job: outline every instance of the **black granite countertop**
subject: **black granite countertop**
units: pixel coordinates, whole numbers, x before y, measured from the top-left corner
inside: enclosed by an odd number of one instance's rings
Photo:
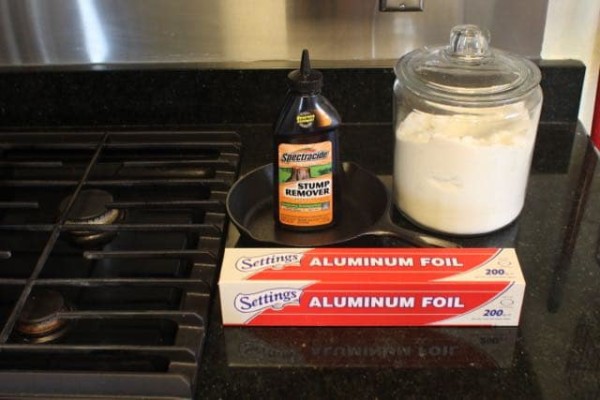
[[[197,386],[197,399],[270,398],[416,399],[427,398],[596,399],[600,397],[600,178],[596,155],[576,120],[585,69],[580,62],[567,61],[540,61],[544,102],[525,208],[516,222],[494,234],[459,240],[466,247],[492,246],[515,247],[527,282],[520,326],[509,328],[222,328],[217,299],[214,303]],[[0,131],[43,129],[126,129],[209,128],[239,131],[243,144],[242,173],[270,161],[271,123],[285,93],[285,70],[200,70],[192,68],[149,69],[132,66],[119,69],[0,69]],[[341,147],[344,160],[357,162],[390,182],[393,136],[391,127],[393,70],[389,69],[344,69],[325,70],[325,93],[344,118]],[[395,239],[383,238],[367,243],[374,246],[401,246]],[[396,224],[411,225],[394,214]],[[228,245],[235,245],[235,235],[232,229]]]
[[[516,247],[527,284],[520,326],[513,328],[341,328],[222,327],[218,299],[214,305],[198,386],[198,398],[357,398],[364,399],[403,398],[428,398],[593,399],[600,395],[600,174],[597,164],[598,155],[590,145],[586,134],[571,124],[540,124],[525,208],[516,222],[496,233],[466,239],[452,238],[469,247]],[[380,175],[385,182],[390,182],[392,151],[391,124],[350,124],[342,128],[343,159],[357,162]],[[233,127],[241,133],[245,146],[244,171],[268,161],[268,142],[259,139],[270,132],[266,126],[241,125]],[[405,246],[394,238],[383,238],[365,242],[371,246]],[[397,214],[393,219],[401,225],[412,227]],[[227,243],[236,246],[236,236],[234,232]]]

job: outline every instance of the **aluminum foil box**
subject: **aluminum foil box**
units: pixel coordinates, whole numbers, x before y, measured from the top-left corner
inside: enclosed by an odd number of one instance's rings
[[[333,248],[304,249],[288,248],[228,248],[225,252],[219,283],[223,321],[224,325],[299,326],[513,326],[518,325],[525,287],[525,282],[514,249],[483,248],[479,249]]]

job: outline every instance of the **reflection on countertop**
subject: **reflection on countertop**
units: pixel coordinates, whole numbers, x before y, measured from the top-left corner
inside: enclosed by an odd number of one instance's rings
[[[517,328],[380,328],[348,327],[298,328],[224,327],[224,334],[228,366],[233,367],[367,367],[414,368],[418,369],[435,368],[471,368],[482,369],[509,368],[512,364],[517,332]]]

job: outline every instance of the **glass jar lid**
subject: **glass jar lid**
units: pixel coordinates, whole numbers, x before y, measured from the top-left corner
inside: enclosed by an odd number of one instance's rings
[[[451,105],[474,106],[485,104],[485,106],[498,105],[519,101],[539,84],[541,77],[539,69],[534,63],[520,56],[489,47],[490,38],[489,33],[474,25],[460,25],[452,28],[449,45],[430,48],[426,47],[412,51],[401,58],[395,66],[395,74],[403,86],[417,95],[428,100]]]

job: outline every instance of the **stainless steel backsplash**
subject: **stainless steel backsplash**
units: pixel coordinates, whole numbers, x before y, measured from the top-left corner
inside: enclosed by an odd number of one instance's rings
[[[69,65],[149,63],[204,63],[218,65],[240,63],[249,67],[299,59],[301,48],[310,48],[312,58],[323,63],[355,62],[378,65],[423,45],[446,43],[452,26],[462,23],[476,23],[491,30],[493,46],[534,58],[540,57],[548,0],[424,0],[424,12],[379,12],[379,0],[256,0],[250,1],[228,0],[0,0],[0,66],[43,65]]]

